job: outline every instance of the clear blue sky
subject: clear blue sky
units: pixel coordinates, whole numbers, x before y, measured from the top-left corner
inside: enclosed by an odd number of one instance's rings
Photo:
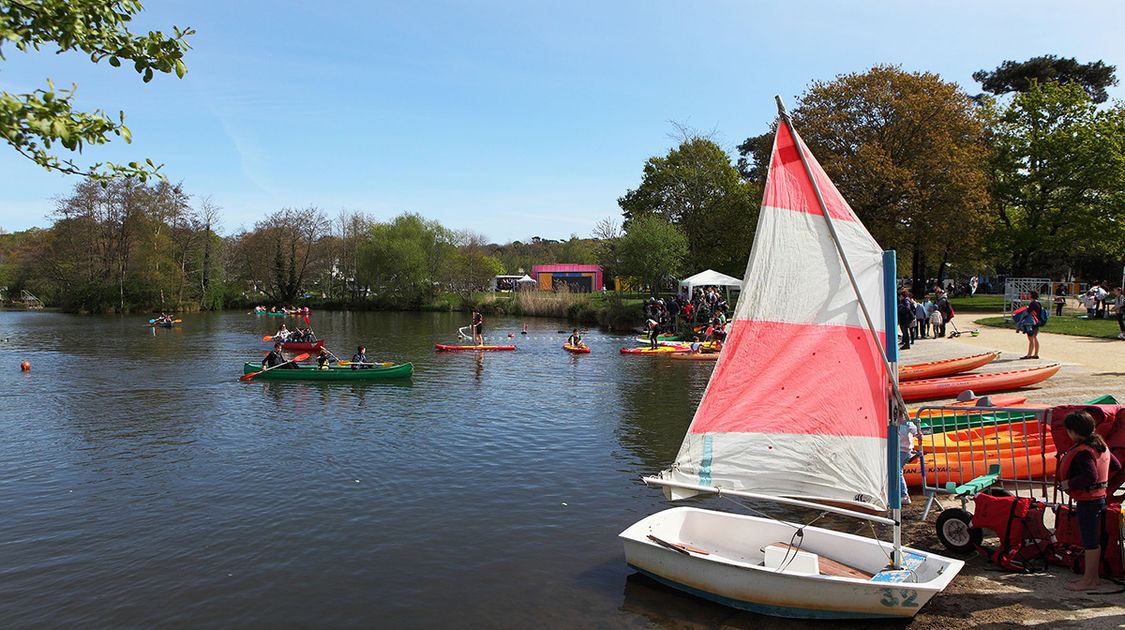
[[[132,70],[92,64],[82,54],[20,53],[8,45],[0,69],[0,89],[19,93],[41,87],[48,76],[58,85],[77,83],[79,106],[125,112],[135,141],[88,149],[78,161],[129,161],[150,157],[197,199],[208,195],[222,210],[222,233],[233,233],[284,207],[317,207],[334,217],[342,211],[363,211],[382,221],[411,210],[454,229],[471,229],[497,242],[590,235],[597,219],[621,216],[615,199],[639,184],[644,161],[675,146],[673,121],[714,137],[735,158],[737,143],[765,131],[775,116],[775,93],[791,105],[811,82],[889,62],[910,71],[931,71],[977,94],[972,71],[1047,53],[1116,65],[1125,80],[1125,3],[1076,1],[904,2],[849,1],[793,2],[631,0],[607,2],[361,2],[149,0],[133,30],[194,27],[184,80],[161,74],[146,86]],[[0,144],[0,229],[10,232],[49,224],[56,199],[69,194],[77,179],[46,172]],[[1125,87],[1111,89],[1111,98],[1125,98]]]

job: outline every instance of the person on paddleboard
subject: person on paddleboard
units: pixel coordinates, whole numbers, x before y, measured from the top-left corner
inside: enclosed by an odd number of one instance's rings
[[[646,327],[648,331],[650,344],[650,348],[654,349],[658,347],[659,323],[654,319],[649,318],[646,322]]]
[[[368,369],[372,367],[369,363],[365,353],[365,346],[361,345],[357,347],[356,354],[353,355],[352,360],[352,369]]]
[[[578,329],[573,329],[571,336],[567,339],[567,345],[575,347],[582,347],[582,341]]]
[[[479,310],[475,309],[472,312],[471,326],[472,328],[474,345],[478,346],[483,345],[483,317]]]

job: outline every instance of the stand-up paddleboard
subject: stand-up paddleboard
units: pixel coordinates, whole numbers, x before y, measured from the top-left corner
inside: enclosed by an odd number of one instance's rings
[[[563,344],[563,349],[569,352],[576,354],[590,353],[591,349],[585,345],[576,346],[568,344]]]
[[[509,350],[514,351],[517,347],[513,345],[479,345],[451,345],[435,344],[435,349],[439,351],[490,351]]]
[[[688,353],[691,351],[689,346],[659,346],[655,348],[647,347],[623,348],[619,351],[624,354],[663,354]]]

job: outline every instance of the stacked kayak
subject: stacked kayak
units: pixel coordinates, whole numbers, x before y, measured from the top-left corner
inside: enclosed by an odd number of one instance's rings
[[[954,376],[901,382],[899,387],[905,400],[915,400],[945,397],[954,397],[967,389],[978,393],[1013,389],[1030,385],[1043,381],[1057,373],[1061,367],[1058,363],[1044,366],[1005,372]]]
[[[983,354],[903,366],[898,367],[899,381],[907,381],[936,378],[965,372],[982,366],[994,360],[999,356],[1000,352],[992,352]]]
[[[345,381],[361,381],[387,379],[408,378],[412,376],[413,370],[412,362],[387,366],[377,365],[362,369],[354,369],[350,367],[341,367],[333,366],[323,369],[313,366],[304,366],[293,368],[278,367],[264,372],[260,364],[248,363],[244,364],[244,374],[260,372],[254,379],[259,380]]]
[[[576,354],[581,354],[590,353],[591,349],[587,346],[583,344],[578,346],[576,346],[569,344],[565,344],[561,347],[568,352]]]
[[[1036,419],[1038,411],[1048,409],[1049,405],[1033,404],[1026,404],[1027,396],[1005,395],[987,397],[987,405],[984,399],[973,399],[969,401],[943,404],[939,407],[908,410],[910,417],[916,420],[921,427],[930,429],[935,433],[971,428],[998,421]],[[961,411],[954,408],[961,407],[984,407],[1004,407],[1004,411],[996,412],[977,409]],[[1018,409],[1027,411],[1015,411],[1010,409]]]
[[[513,345],[451,345],[435,344],[435,350],[440,351],[513,351],[517,348]]]

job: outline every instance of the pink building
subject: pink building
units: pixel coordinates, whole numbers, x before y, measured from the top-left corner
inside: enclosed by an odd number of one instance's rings
[[[532,267],[531,277],[536,280],[540,290],[548,290],[553,291],[563,285],[567,286],[571,292],[588,292],[601,291],[603,287],[602,268],[598,265],[562,264],[554,265],[537,265]]]

